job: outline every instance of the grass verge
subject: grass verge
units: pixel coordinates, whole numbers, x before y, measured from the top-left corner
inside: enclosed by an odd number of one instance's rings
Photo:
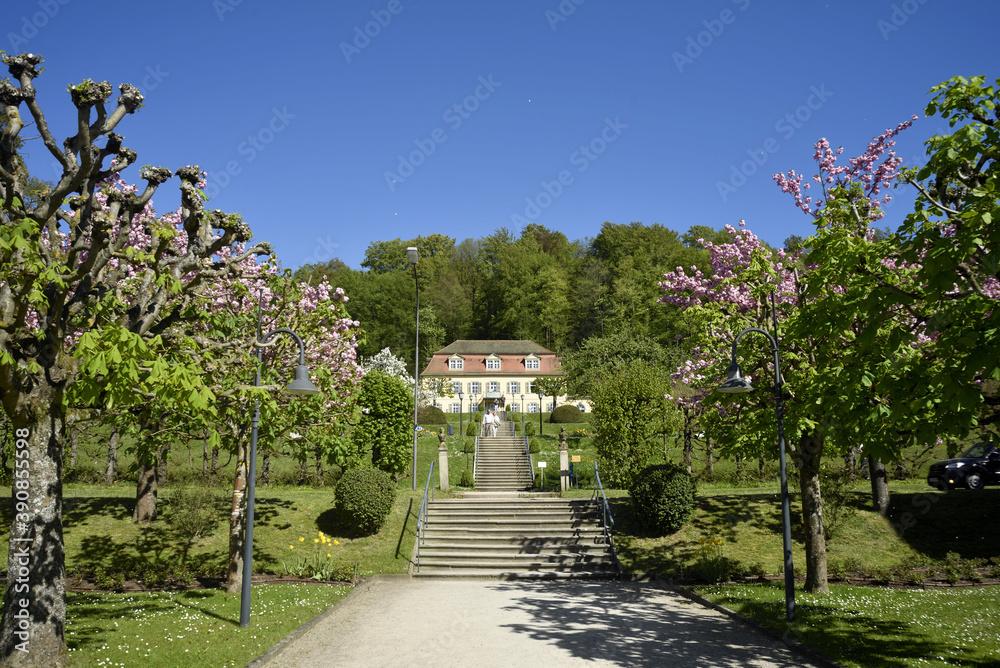
[[[754,585],[716,585],[692,587],[693,591],[713,602],[731,609],[787,637],[795,639],[825,656],[848,666],[885,668],[911,666],[995,665],[1000,652],[1000,620],[995,613],[1000,607],[1000,587],[990,587],[936,590],[908,590],[831,584],[829,595],[813,596],[796,591],[796,621],[790,626],[786,624],[783,586],[779,583]]]
[[[119,594],[69,592],[67,599],[67,639],[71,667],[124,668],[134,666],[172,668],[179,666],[243,666],[263,654],[292,631],[345,596],[352,587],[323,585],[313,586],[271,584],[254,586],[249,628],[239,626],[240,597],[213,590],[197,590]]]

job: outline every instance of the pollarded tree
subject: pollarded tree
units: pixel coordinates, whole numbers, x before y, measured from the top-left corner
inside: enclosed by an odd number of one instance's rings
[[[73,357],[73,341],[87,338],[93,347],[107,347],[112,364],[131,367],[135,375],[186,373],[185,369],[153,368],[149,362],[165,333],[192,315],[191,306],[204,286],[233,275],[244,258],[271,252],[264,244],[237,251],[236,247],[250,239],[250,228],[237,216],[203,209],[197,167],[179,168],[181,207],[172,215],[156,217],[147,208],[156,189],[174,175],[169,169],[149,167],[142,169],[143,189],[118,190],[104,185],[137,160],[116,130],[123,118],[139,109],[144,98],[134,86],[123,84],[116,102],[109,107],[113,89],[108,83],[89,80],[68,87],[78,118],[75,133],[63,142],[57,141],[36,98],[34,83],[43,58],[32,53],[3,57],[12,78],[0,81],[0,103],[9,122],[0,137],[0,401],[14,426],[28,475],[18,479],[13,499],[8,582],[26,585],[7,587],[0,633],[0,661],[13,665],[57,666],[65,663],[65,566],[62,533],[62,473],[66,392],[82,375],[93,372],[93,363]],[[45,148],[63,169],[58,182],[31,207],[22,194],[29,179],[17,143],[27,124],[20,114],[26,108]],[[119,281],[130,274],[137,278],[137,288],[126,295],[117,289]],[[21,636],[16,615],[27,612],[31,636]],[[181,385],[164,383],[178,393]]]

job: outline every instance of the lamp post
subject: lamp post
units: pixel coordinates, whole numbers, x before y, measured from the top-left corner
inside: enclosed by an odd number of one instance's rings
[[[731,362],[727,370],[727,379],[717,390],[721,392],[733,394],[750,392],[754,390],[749,381],[743,377],[736,359],[737,342],[747,332],[756,332],[764,335],[771,342],[774,360],[776,413],[778,434],[780,483],[781,491],[786,610],[786,622],[792,622],[795,618],[794,580],[791,542],[790,513],[786,466],[785,443],[783,428],[783,404],[782,393],[783,379],[780,372],[778,347],[776,339],[763,329],[753,327],[742,330],[735,338],[732,345]]]
[[[542,402],[544,397],[543,393],[540,389],[537,393],[539,400],[539,436],[542,436],[543,429],[542,416],[543,403]]]
[[[464,410],[463,401],[464,395],[460,390],[458,394],[460,401],[460,425],[459,434],[460,438],[464,438],[463,424]]]
[[[252,559],[254,519],[256,466],[258,427],[260,418],[259,397],[255,397],[255,404],[252,422],[247,492],[244,557],[242,580],[240,622],[241,626],[245,628],[249,625],[251,593]],[[304,360],[304,344],[300,336],[290,329],[281,328],[272,330],[262,337],[259,336],[259,319],[258,321],[258,337],[255,343],[257,358],[257,366],[254,383],[255,388],[260,387],[260,366],[262,358],[262,348],[275,343],[266,343],[274,334],[283,333],[292,336],[297,342],[299,349],[299,361],[294,370],[294,379],[286,388],[290,394],[302,396],[314,395],[320,392],[309,379],[309,372]]]
[[[412,450],[412,489],[416,491],[417,479],[417,447],[418,391],[419,361],[419,285],[417,273],[418,251],[416,247],[407,247],[406,252],[407,262],[413,266],[415,282],[416,304],[415,335],[414,393],[413,445]]]
[[[524,425],[525,423],[524,416],[526,408],[525,401],[525,395],[521,393],[521,400],[519,408],[521,414],[522,430],[522,434],[524,434]]]

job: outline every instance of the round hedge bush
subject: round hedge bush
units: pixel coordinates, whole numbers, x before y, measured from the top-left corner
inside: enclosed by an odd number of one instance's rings
[[[537,429],[534,421],[529,420],[524,423],[524,434],[527,436],[535,436]]]
[[[375,468],[353,468],[344,472],[337,484],[335,490],[336,505],[347,524],[347,528],[356,535],[365,536],[377,533],[384,525],[392,509],[396,492],[396,487],[390,474]]]
[[[551,415],[549,423],[580,423],[586,421],[585,415],[575,406],[567,404],[556,407]]]
[[[435,406],[420,406],[417,412],[417,420],[419,425],[447,425],[447,420],[446,415],[443,410]]]
[[[695,493],[695,483],[689,473],[682,467],[671,463],[647,467],[639,472],[629,492],[636,520],[643,531],[654,536],[663,536],[674,533],[682,527],[689,518],[693,509]]]
[[[471,437],[475,437],[478,433],[478,422],[474,421],[470,421],[466,426],[465,435]]]
[[[529,453],[535,454],[540,452],[540,445],[539,441],[535,438],[529,438]]]

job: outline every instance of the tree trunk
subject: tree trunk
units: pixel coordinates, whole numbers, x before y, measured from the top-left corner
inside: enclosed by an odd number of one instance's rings
[[[308,462],[304,459],[300,463],[298,480],[297,484],[301,486],[305,485],[307,480],[308,474]]]
[[[692,469],[693,433],[693,417],[690,407],[685,406],[683,410],[684,421],[683,432],[683,466],[690,475]]]
[[[105,483],[111,485],[115,483],[117,478],[118,468],[117,446],[118,444],[118,430],[113,428],[110,434],[108,442],[108,453],[105,474]]]
[[[157,456],[158,463],[157,468],[158,480],[165,483],[167,478],[168,468],[168,460],[169,446],[164,446],[158,451]]]
[[[246,444],[241,438],[238,444],[238,452],[234,486],[229,535],[229,564],[226,589],[228,593],[235,594],[241,592],[243,570],[244,530],[246,507],[247,468],[248,464]]]
[[[873,510],[883,516],[888,516],[889,508],[889,492],[887,484],[887,478],[884,464],[881,460],[869,455],[868,460],[869,474],[871,485],[873,505]]]
[[[269,487],[270,469],[270,464],[271,458],[270,453],[265,451],[262,455],[260,478],[261,485],[264,487]]]
[[[69,427],[70,449],[69,468],[71,469],[75,468],[78,460],[79,440],[79,429],[75,426]]]
[[[804,588],[808,593],[827,593],[829,590],[827,578],[827,559],[823,524],[820,482],[820,467],[823,445],[822,440],[813,436],[803,435],[798,448],[792,453],[795,464],[799,471],[806,558],[806,578]]]
[[[135,508],[132,517],[133,522],[142,523],[148,523],[156,519],[157,490],[158,486],[158,472],[159,468],[156,453],[150,453],[148,457],[140,457],[138,462],[139,470],[137,481]]]
[[[30,388],[6,386],[0,394],[15,431],[15,476],[11,492],[11,520],[7,565],[7,582],[0,631],[0,664],[7,666],[64,666],[67,660],[65,640],[66,610],[65,557],[62,527],[62,471],[65,433],[62,388],[43,381]],[[46,372],[46,381],[59,374]],[[54,363],[51,371],[58,371],[58,365]]]
[[[212,450],[211,466],[210,479],[210,483],[213,487],[215,485],[216,481],[218,467],[219,447],[215,445]]]
[[[759,457],[758,463],[759,475],[759,481],[764,483],[766,475],[766,463],[764,454],[762,453]]]
[[[706,435],[706,458],[707,462],[705,471],[709,481],[714,481],[714,448],[712,444],[711,438]]]
[[[318,488],[324,486],[324,484],[322,454],[322,449],[319,443],[317,443],[314,450],[316,477],[315,484]]]

